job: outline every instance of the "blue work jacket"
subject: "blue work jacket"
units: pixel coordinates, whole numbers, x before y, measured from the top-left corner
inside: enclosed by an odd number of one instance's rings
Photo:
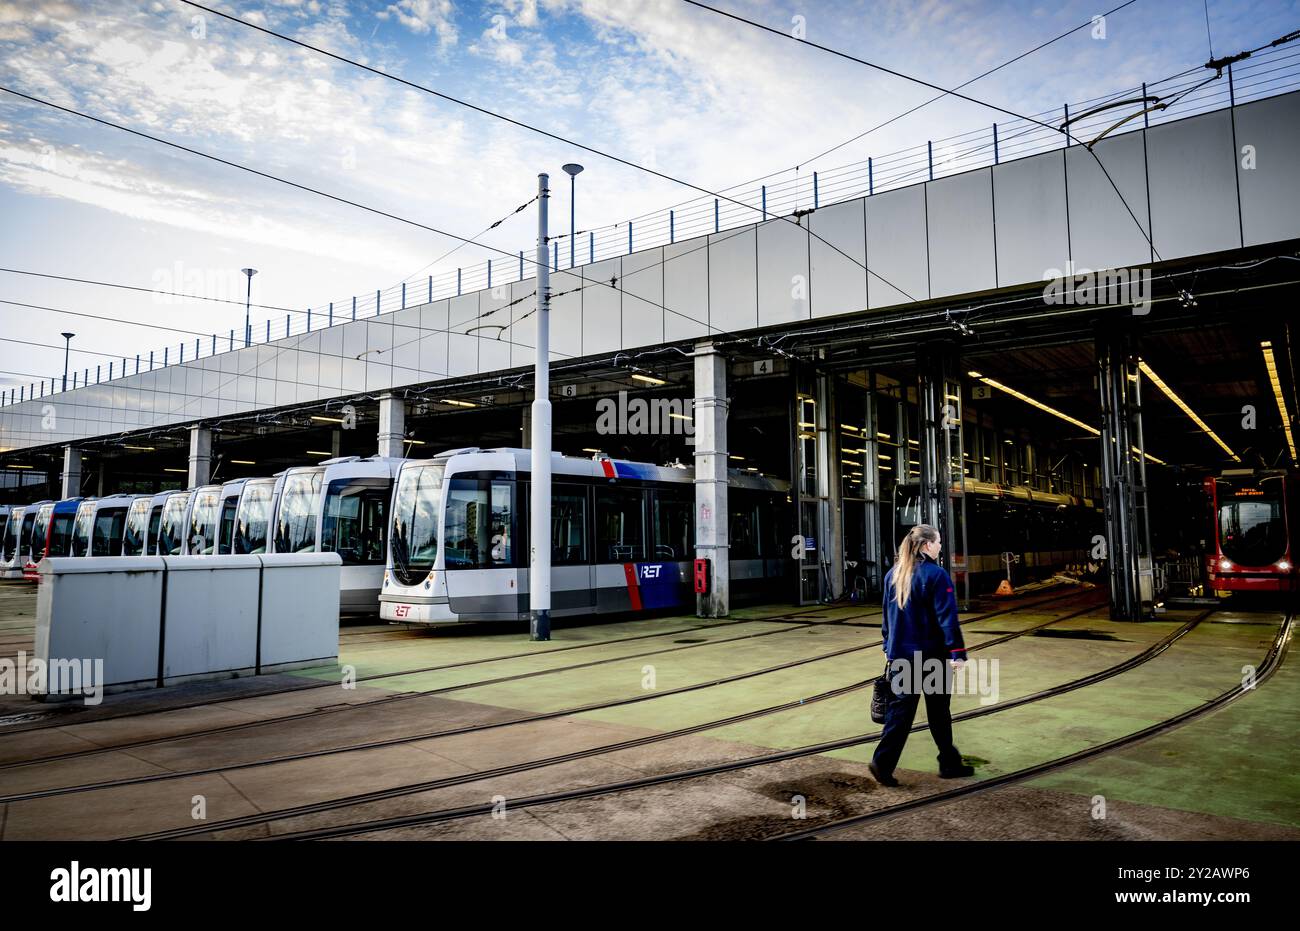
[[[911,594],[905,607],[900,609],[895,601],[894,568],[885,575],[882,631],[886,655],[890,660],[910,658],[917,652],[929,655],[946,655],[953,660],[966,660],[966,651],[959,623],[953,582],[947,572],[926,555],[922,554],[913,574]]]

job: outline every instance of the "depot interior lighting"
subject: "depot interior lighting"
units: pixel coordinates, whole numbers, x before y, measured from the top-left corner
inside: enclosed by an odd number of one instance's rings
[[[229,461],[233,464],[246,465],[254,465],[257,463],[254,461],[233,459]]]
[[[309,455],[328,457],[332,457],[334,455],[332,452],[308,450],[305,452]]]
[[[1168,385],[1164,382],[1144,360],[1139,360],[1139,367],[1142,372],[1147,375],[1148,379],[1173,402],[1204,432],[1236,462],[1240,463],[1241,459]]]
[[[968,371],[969,376],[1043,411],[1072,424],[1095,436],[1101,436],[1100,430],[1002,383],[974,371]],[[1145,453],[1136,447],[1132,447],[1132,451],[1155,463],[1162,465],[1168,465],[1165,461],[1149,453]],[[1010,445],[1015,445],[1010,439],[1003,441]]]
[[[657,386],[666,384],[666,380],[639,373],[633,373],[630,377],[635,380],[637,380],[650,385]]]
[[[458,399],[442,399],[441,403],[464,408],[473,408],[477,406],[476,404]]]
[[[1289,415],[1280,382],[1275,358],[1271,341],[1261,341],[1261,346],[1267,371],[1281,418],[1289,450],[1293,463],[1300,464],[1300,459],[1297,458],[1297,449]]]
[[[691,421],[692,418],[687,416],[683,414],[678,413],[670,412],[668,417],[685,421]]]
[[[408,445],[426,445],[426,442],[421,440],[415,439],[405,439],[404,443]]]
[[[344,419],[342,418],[319,415],[313,415],[309,418],[313,421],[319,422],[340,424],[344,423]]]
[[[34,467],[30,465],[22,464],[9,464],[4,468],[15,469],[33,469]]]
[[[734,455],[729,455],[729,459],[733,460],[742,461],[744,460],[744,456]]]
[[[121,448],[134,451],[155,451],[157,448],[150,446],[142,446],[126,445],[124,444]]]
[[[179,468],[164,468],[164,472],[172,473],[187,474],[187,470]]]

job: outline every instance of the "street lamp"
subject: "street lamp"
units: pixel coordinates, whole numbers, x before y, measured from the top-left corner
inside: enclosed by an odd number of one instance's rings
[[[257,274],[257,270],[252,268],[243,268],[241,271],[247,276],[246,311],[245,334],[245,347],[251,345],[251,323],[250,319],[251,297],[251,281],[253,276]]]
[[[571,178],[571,211],[570,234],[570,267],[573,268],[575,263],[574,252],[575,222],[575,202],[574,198],[576,187],[576,175],[585,170],[581,164],[569,163],[562,166],[562,170],[566,172]]]
[[[62,383],[62,390],[67,391],[67,377],[69,360],[70,346],[70,341],[76,334],[69,332],[64,332],[60,334],[65,340],[65,362]]]

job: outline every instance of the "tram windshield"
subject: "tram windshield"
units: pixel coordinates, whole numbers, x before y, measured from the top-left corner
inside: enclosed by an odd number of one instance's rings
[[[94,502],[88,501],[82,503],[77,510],[72,533],[71,551],[70,555],[77,557],[86,556],[90,550],[95,508]]]
[[[271,506],[274,492],[274,480],[250,481],[244,486],[237,509],[235,521],[234,554],[259,554],[266,553]]]
[[[439,545],[438,523],[445,465],[426,465],[402,470],[394,500],[392,526],[392,552],[393,572],[402,585],[414,585],[434,567]]]
[[[31,555],[34,526],[41,508],[25,512],[20,530],[16,560],[26,559]],[[52,506],[44,506],[52,509]]]
[[[31,527],[30,544],[31,542],[30,557],[34,562],[44,558],[50,521],[54,505],[47,504],[41,506],[36,513],[34,522]]]
[[[101,507],[96,510],[93,524],[90,556],[95,557],[119,555],[127,512],[127,508],[122,506]]]
[[[144,554],[148,532],[150,511],[150,498],[144,497],[138,499],[132,503],[127,513],[125,526],[122,538],[121,554],[125,556],[136,556]]]
[[[158,556],[180,555],[186,530],[185,523],[185,516],[190,496],[188,492],[169,496],[164,504],[158,532]]]
[[[8,562],[12,560],[18,549],[18,542],[20,534],[20,529],[24,522],[24,509],[16,509],[12,516],[3,540],[3,550],[0,554],[0,561]]]
[[[287,475],[277,511],[274,544],[275,553],[313,552],[316,548],[317,516],[319,512],[323,469]]]
[[[52,523],[47,556],[68,556],[71,548],[73,524],[78,511],[65,511],[53,514],[51,519]]]
[[[386,518],[391,490],[390,483],[386,479],[366,478],[345,478],[331,481],[326,491],[321,534],[321,552],[339,552],[344,565],[383,565],[385,554]]]
[[[189,544],[189,553],[193,555],[209,555],[215,552],[215,546],[220,518],[221,500],[219,489],[210,489],[196,492],[189,525],[187,532]]]
[[[1256,567],[1270,565],[1283,557],[1286,551],[1286,532],[1282,496],[1282,479],[1278,477],[1249,484],[1218,483],[1218,514],[1220,545],[1224,555],[1237,564]]]

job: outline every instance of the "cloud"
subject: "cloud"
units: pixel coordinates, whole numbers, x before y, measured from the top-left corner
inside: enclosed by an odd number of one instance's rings
[[[457,29],[453,20],[453,5],[451,0],[399,0],[376,14],[381,20],[392,17],[414,33],[423,35],[435,31],[442,46],[453,45],[457,42]]]

